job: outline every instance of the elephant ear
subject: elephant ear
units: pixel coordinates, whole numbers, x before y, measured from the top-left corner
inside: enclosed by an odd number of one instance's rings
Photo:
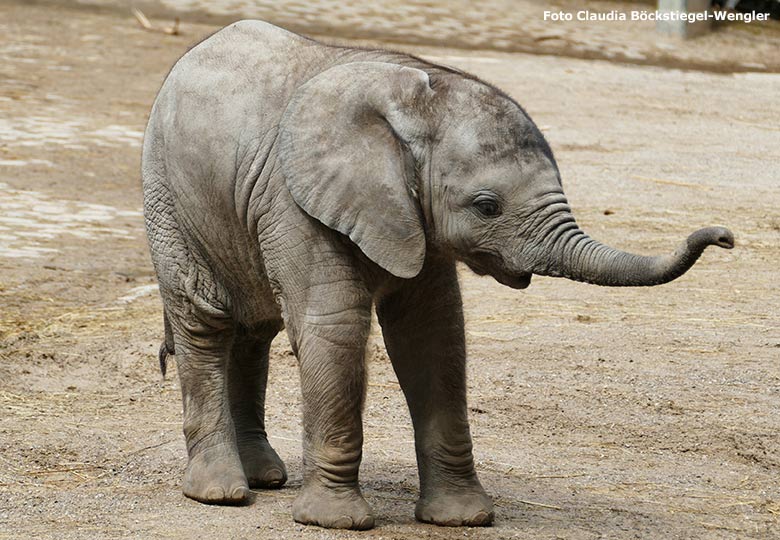
[[[355,62],[330,68],[306,82],[294,94],[281,120],[278,141],[281,170],[293,199],[307,213],[329,227],[349,237],[367,257],[395,276],[408,279],[418,274],[422,267],[425,255],[425,236],[419,205],[414,195],[415,185],[413,151],[422,149],[427,135],[427,127],[420,112],[433,94],[427,74],[423,71],[380,62]]]

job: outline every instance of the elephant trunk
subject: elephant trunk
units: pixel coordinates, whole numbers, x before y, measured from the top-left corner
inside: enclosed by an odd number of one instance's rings
[[[540,251],[546,254],[533,258],[532,269],[534,274],[565,278],[602,286],[649,286],[661,284],[674,280],[686,272],[696,261],[707,246],[714,245],[730,250],[734,245],[733,233],[724,227],[709,227],[693,232],[671,255],[655,256],[642,256],[621,251],[593,240],[578,227],[565,201],[547,205],[545,219],[541,220],[544,225],[540,241],[545,247]]]

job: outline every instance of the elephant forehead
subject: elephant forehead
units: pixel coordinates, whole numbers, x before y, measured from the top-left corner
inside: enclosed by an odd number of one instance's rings
[[[436,154],[438,168],[445,174],[459,176],[488,176],[512,178],[516,180],[522,176],[534,176],[549,170],[554,170],[549,154],[541,144],[531,144],[519,145],[507,138],[494,137],[490,138],[479,138],[472,132],[465,132],[464,136],[458,138],[457,134],[442,141]]]
[[[451,123],[441,137],[440,152],[445,159],[455,162],[463,162],[474,167],[481,167],[488,163],[522,161],[528,156],[535,154],[542,141],[528,120],[526,125],[519,121],[519,114],[516,118],[500,117],[480,114],[476,112],[472,117]]]

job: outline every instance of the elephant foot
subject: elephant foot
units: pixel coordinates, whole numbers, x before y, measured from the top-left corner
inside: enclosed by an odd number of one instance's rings
[[[183,491],[185,496],[205,504],[238,505],[250,503],[252,495],[236,452],[227,449],[223,446],[216,446],[200,452],[191,457],[186,469],[183,482]]]
[[[440,492],[427,497],[421,497],[416,506],[415,513],[416,519],[423,522],[452,527],[461,526],[488,526],[492,524],[494,517],[493,502],[480,486],[461,492]]]
[[[317,484],[303,486],[302,492],[293,504],[293,517],[296,522],[309,525],[316,525],[328,528],[366,530],[374,527],[374,517],[369,506],[362,496],[358,488],[333,489]]]
[[[276,452],[270,445],[265,437],[256,437],[250,442],[239,443],[239,452],[244,473],[249,487],[263,489],[276,489],[284,485],[287,480],[287,472],[284,464]]]

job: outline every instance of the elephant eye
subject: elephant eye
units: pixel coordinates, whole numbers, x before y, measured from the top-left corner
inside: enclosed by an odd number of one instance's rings
[[[478,197],[473,204],[475,208],[479,211],[479,213],[486,217],[495,217],[500,215],[500,209],[497,201],[492,198],[486,197]]]

